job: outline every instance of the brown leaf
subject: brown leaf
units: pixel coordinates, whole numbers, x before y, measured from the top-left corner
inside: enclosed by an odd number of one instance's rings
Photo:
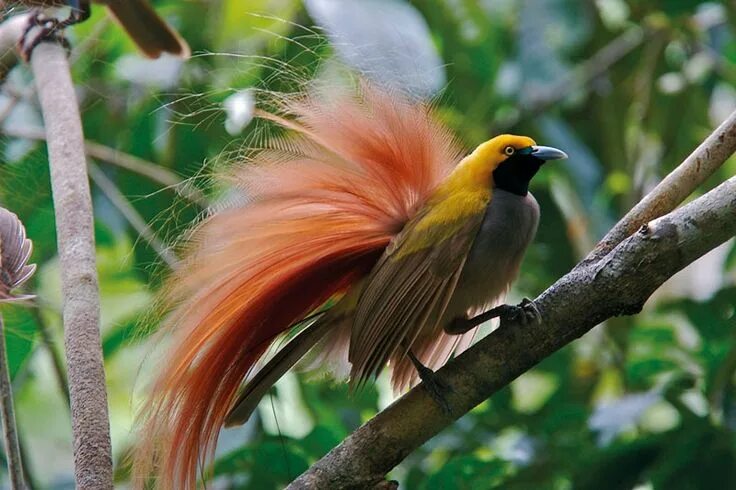
[[[26,238],[25,228],[16,215],[0,207],[0,303],[5,302],[18,301],[33,298],[35,295],[24,295],[12,294],[11,291],[24,283],[32,276],[36,269],[36,264],[27,264],[32,251],[32,242]]]

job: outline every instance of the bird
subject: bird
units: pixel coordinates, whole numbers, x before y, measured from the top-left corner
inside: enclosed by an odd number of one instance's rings
[[[186,41],[158,15],[147,0],[91,0],[96,4],[105,5],[112,16],[123,28],[143,53],[150,58],[157,58],[166,53],[183,58],[188,58],[190,54],[190,49]],[[68,19],[62,21],[60,25],[64,27],[86,20],[89,16],[91,7],[89,0],[17,0],[4,3],[21,5],[34,8],[61,7],[67,6],[71,8],[71,13]],[[42,25],[41,21],[36,21],[36,25]]]
[[[182,265],[172,273],[162,299],[166,312],[160,334],[168,345],[140,412],[133,468],[139,486],[154,474],[159,488],[195,489],[201,463],[212,459],[220,428],[245,423],[274,382],[300,361],[348,376],[350,385],[357,390],[389,366],[394,389],[400,392],[422,381],[430,389],[437,386],[433,371],[471,344],[478,314],[499,305],[518,274],[524,253],[534,237],[539,221],[539,206],[529,190],[531,180],[547,161],[567,158],[562,150],[537,144],[530,137],[506,134],[493,137],[465,155],[454,134],[439,121],[433,105],[363,80],[352,90],[321,91],[316,88],[277,98],[273,111],[258,110],[259,117],[282,129],[259,150],[224,171],[223,179],[242,193],[245,201],[206,216],[189,234]],[[534,309],[532,302],[504,309],[526,318]]]
[[[14,290],[29,280],[36,270],[36,264],[27,264],[32,252],[32,242],[26,238],[25,228],[16,215],[4,208],[0,207],[0,304],[28,300],[34,298],[34,295],[16,293]]]

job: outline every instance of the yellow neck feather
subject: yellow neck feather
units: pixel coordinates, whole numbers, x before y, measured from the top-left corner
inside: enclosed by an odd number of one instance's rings
[[[493,170],[497,167],[501,160],[500,155],[496,157],[494,149],[486,143],[476,148],[473,152],[464,158],[442,184],[438,188],[435,196],[441,200],[450,195],[460,192],[487,192],[489,199],[493,183]]]

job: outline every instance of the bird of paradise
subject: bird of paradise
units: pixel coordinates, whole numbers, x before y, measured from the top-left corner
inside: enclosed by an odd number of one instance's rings
[[[194,489],[199,468],[212,458],[221,426],[244,423],[273,384],[310,350],[322,363],[345,368],[352,386],[362,385],[390,366],[393,386],[398,392],[423,380],[430,391],[437,387],[432,372],[471,343],[476,327],[473,316],[502,302],[538,226],[539,208],[527,186],[546,161],[567,157],[561,150],[537,145],[527,136],[503,135],[490,139],[465,156],[450,131],[437,120],[430,104],[410,101],[399,94],[363,83],[357,92],[326,97],[310,93],[284,99],[280,114],[260,114],[289,131],[287,136],[276,137],[250,161],[234,167],[227,177],[247,194],[249,203],[213,214],[194,228],[185,264],[170,279],[166,299],[171,308],[164,327],[171,344],[145,403],[135,463],[139,483],[154,472],[159,488]],[[285,339],[289,340],[266,362],[262,359],[270,347]]]

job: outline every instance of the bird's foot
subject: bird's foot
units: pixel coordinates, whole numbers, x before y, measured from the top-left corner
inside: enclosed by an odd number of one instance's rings
[[[394,480],[382,480],[373,487],[373,490],[396,490],[400,487],[398,481]]]
[[[42,42],[53,42],[58,43],[69,50],[70,46],[67,39],[63,35],[63,28],[65,24],[57,19],[49,17],[39,11],[35,11],[30,17],[29,22],[22,35],[19,41],[19,50],[24,60],[28,63],[34,49]],[[38,27],[38,32],[31,34],[31,32]]]
[[[443,394],[451,391],[451,387],[446,383],[440,379],[438,375],[434,371],[423,364],[409,350],[408,355],[415,367],[425,389],[439,406],[444,413],[448,415],[452,415],[452,410],[450,405]]]
[[[519,305],[504,305],[499,315],[502,325],[507,322],[518,323],[523,326],[539,324],[541,323],[541,315],[535,303],[528,298],[524,298]]]
[[[468,318],[463,316],[455,318],[448,324],[444,328],[445,332],[450,335],[459,335],[463,334],[467,332],[471,329],[483,322],[478,317]]]
[[[424,370],[419,371],[419,376],[426,390],[445,414],[450,415],[452,414],[452,409],[444,394],[451,389],[449,385],[440,379],[434,371],[424,366]]]
[[[445,332],[450,335],[456,335],[463,334],[483,323],[494,318],[500,318],[501,324],[502,325],[508,322],[521,324],[523,326],[537,324],[541,323],[541,315],[535,303],[528,298],[524,298],[519,305],[509,305],[505,304],[497,306],[483,313],[471,318],[462,317],[456,318],[444,327]]]

